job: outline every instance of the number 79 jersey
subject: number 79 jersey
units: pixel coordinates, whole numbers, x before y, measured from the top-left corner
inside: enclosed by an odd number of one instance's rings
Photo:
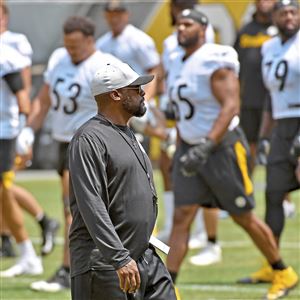
[[[121,63],[118,59],[111,55],[97,51],[78,65],[73,64],[69,55],[65,48],[59,48],[53,52],[49,60],[47,69],[44,75],[45,83],[49,85],[53,112],[52,125],[52,134],[54,139],[63,142],[69,142],[72,138],[74,133],[80,126],[97,113],[97,107],[96,102],[91,92],[91,82],[97,70],[108,63]]]
[[[211,77],[217,69],[227,68],[232,69],[238,76],[239,66],[238,58],[236,52],[232,47],[214,44],[205,44],[183,61],[184,53],[178,53],[178,55],[170,60],[169,72],[167,80],[167,85],[168,93],[174,108],[177,120],[177,125],[181,138],[186,142],[190,144],[196,144],[200,142],[201,138],[205,137],[210,131],[221,110],[220,104],[213,94],[211,87]]]
[[[265,85],[270,93],[272,101],[272,110],[274,119],[291,118],[300,118],[300,30],[296,35],[282,44],[280,37],[275,37],[263,44],[262,51],[262,72]]]

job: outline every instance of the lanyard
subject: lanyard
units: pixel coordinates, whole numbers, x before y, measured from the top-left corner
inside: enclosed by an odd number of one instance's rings
[[[136,157],[140,165],[144,171],[147,177],[150,188],[153,196],[153,200],[157,203],[157,195],[149,172],[144,154],[140,147],[139,142],[137,141],[135,136],[129,127],[129,130],[131,137],[130,137],[114,124],[109,120],[99,113],[98,112],[98,116],[108,123],[115,131],[117,131],[122,138],[127,144],[131,149]],[[143,162],[141,161],[140,156],[137,151],[138,148],[140,153],[143,159]],[[128,140],[129,137],[132,140],[133,144],[131,144]]]

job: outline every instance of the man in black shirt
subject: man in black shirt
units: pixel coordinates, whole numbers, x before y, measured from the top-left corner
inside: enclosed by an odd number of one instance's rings
[[[250,145],[251,159],[251,171],[253,170],[255,163],[256,146],[258,138],[259,129],[261,123],[262,113],[267,92],[264,86],[261,73],[261,53],[260,53],[262,44],[278,32],[272,24],[271,15],[272,9],[275,3],[275,0],[255,0],[256,12],[254,13],[252,21],[243,26],[238,33],[237,38],[235,42],[234,47],[238,53],[240,64],[240,80],[241,112],[241,124]]]
[[[154,226],[157,214],[157,197],[153,182],[151,163],[144,150],[138,142],[127,124],[132,116],[140,117],[145,113],[144,92],[141,86],[153,80],[153,75],[138,76],[127,64],[108,65],[97,72],[92,82],[92,92],[98,105],[98,115],[91,119],[78,130],[71,142],[69,151],[70,183],[70,203],[73,220],[70,231],[71,277],[72,299],[108,299],[112,300],[141,299],[166,299],[171,300],[176,298],[171,278],[164,265],[149,242]]]

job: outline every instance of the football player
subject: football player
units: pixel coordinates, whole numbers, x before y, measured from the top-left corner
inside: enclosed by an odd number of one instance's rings
[[[42,247],[41,251],[42,255],[46,255],[53,251],[54,247],[54,238],[60,224],[55,220],[47,216],[33,195],[20,186],[13,185],[11,189],[17,201],[28,213],[32,215],[41,227],[42,239]],[[10,46],[22,55],[26,64],[24,68],[21,70],[21,74],[24,86],[30,96],[31,86],[31,74],[32,52],[31,46],[26,36],[22,34],[10,31],[7,27],[8,23],[9,11],[7,7],[4,3],[0,3],[0,20],[1,24],[0,33],[0,39],[2,43]],[[3,228],[4,232],[1,236],[2,240],[1,255],[4,256],[15,256],[8,232],[8,228],[5,228],[5,222]],[[17,139],[16,151],[18,155],[16,159],[24,159],[26,162],[31,156],[31,150],[25,142],[19,143],[21,137]],[[33,135],[28,131],[29,139],[33,140]]]
[[[277,27],[279,31],[279,35],[273,38],[264,44],[262,48],[262,72],[265,85],[269,92],[271,97],[271,104],[268,110],[265,111],[260,135],[261,139],[269,137],[271,129],[273,130],[267,164],[266,209],[266,221],[272,230],[276,240],[278,248],[284,225],[283,201],[285,193],[299,189],[299,182],[295,173],[299,164],[299,159],[298,144],[300,133],[300,91],[299,87],[300,75],[300,70],[299,66],[300,56],[299,48],[300,42],[300,24],[299,3],[295,0],[280,0],[275,4],[273,15],[274,23]],[[275,282],[268,294],[269,299],[276,299],[284,295],[298,283],[298,275],[287,271],[281,274],[272,269],[270,265],[266,265],[260,270],[249,277],[249,283],[266,282]],[[281,284],[284,279],[285,285]]]
[[[0,111],[1,115],[0,122],[0,176],[0,198],[1,220],[5,218],[6,222],[16,241],[20,250],[20,258],[13,266],[6,270],[0,272],[0,277],[12,277],[24,274],[38,275],[43,273],[43,267],[40,259],[36,254],[27,232],[25,228],[22,211],[12,191],[12,187],[14,179],[14,166],[16,139],[23,121],[25,122],[30,110],[30,101],[29,96],[24,86],[21,75],[21,70],[25,67],[27,63],[23,56],[19,54],[16,50],[5,44],[1,44],[0,69],[1,80],[0,97]],[[1,226],[0,230],[3,233],[2,222],[0,222]]]
[[[247,232],[256,246],[260,250],[274,270],[275,276],[270,290],[280,285],[282,292],[292,287],[285,280],[287,274],[298,277],[292,268],[285,265],[280,256],[273,234],[269,227],[252,212],[254,206],[253,187],[249,174],[248,167],[249,148],[243,132],[238,125],[239,101],[239,89],[238,76],[239,64],[236,51],[232,47],[213,44],[204,44],[205,31],[208,21],[206,16],[196,9],[187,9],[182,12],[178,21],[178,41],[185,51],[174,58],[170,66],[168,80],[168,88],[176,113],[180,141],[174,157],[173,176],[175,203],[175,209],[174,222],[170,240],[171,249],[167,259],[167,266],[174,281],[187,251],[187,244],[190,226],[198,209],[199,205],[211,207],[219,207],[228,211],[233,220]],[[271,297],[268,292],[267,299],[276,299]]]

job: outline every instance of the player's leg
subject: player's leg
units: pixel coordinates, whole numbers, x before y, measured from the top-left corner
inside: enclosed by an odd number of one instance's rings
[[[203,213],[204,211],[204,221],[207,234],[207,243],[205,247],[197,254],[191,257],[190,260],[191,263],[198,266],[204,266],[214,264],[220,262],[222,259],[222,252],[221,247],[218,243],[217,236],[218,221],[218,217],[219,209],[213,208],[204,208]]]
[[[164,149],[161,149],[160,156],[159,164],[162,176],[164,188],[163,196],[164,208],[164,222],[162,230],[158,233],[158,238],[163,241],[167,243],[169,239],[172,227],[174,210],[174,194],[171,187],[171,180],[170,175],[171,161],[167,153]]]
[[[70,287],[71,286],[70,279],[70,267],[69,244],[68,232],[72,221],[69,204],[69,178],[68,155],[68,143],[60,143],[59,150],[59,154],[58,173],[61,177],[62,193],[62,198],[64,214],[64,236],[63,259],[62,264],[57,270],[53,276],[46,281],[37,281],[30,284],[31,289],[39,291],[52,292],[57,292]]]
[[[267,169],[266,205],[266,221],[272,230],[279,245],[279,240],[284,227],[284,223],[285,219],[283,203],[286,193],[294,190],[300,187],[296,177],[295,170],[298,162],[291,160],[290,151],[293,139],[300,125],[299,126],[300,121],[288,120],[285,122],[281,121],[275,129],[271,141],[271,149],[268,160]],[[282,138],[283,135],[286,138]]]
[[[172,231],[169,242],[170,251],[167,257],[167,267],[171,275],[172,279],[175,284],[176,281],[177,273],[178,273],[182,262],[188,250],[188,241],[190,232],[190,228],[199,207],[197,204],[192,205],[178,206],[175,208]]]
[[[42,235],[42,244],[41,251],[42,255],[46,255],[52,252],[54,248],[55,242],[54,238],[56,234],[59,227],[59,223],[54,219],[48,217],[45,213],[40,205],[34,196],[24,188],[20,186],[14,185],[12,188],[13,193],[19,205],[24,209],[31,215],[33,216],[40,226]]]
[[[206,246],[207,246],[207,234],[206,229],[207,225],[205,224],[204,215],[205,213],[203,208],[199,208],[195,217],[194,224],[194,228],[193,232],[190,237],[188,245],[189,249],[195,249],[202,248]]]
[[[24,221],[22,211],[17,202],[12,191],[12,187],[14,179],[13,164],[15,153],[15,140],[1,140],[0,158],[1,188],[0,194],[1,218],[2,220],[4,216],[8,226],[18,245],[20,252],[20,258],[14,266],[0,273],[0,277],[12,277],[24,274],[30,274],[34,275],[41,274],[43,271],[41,261],[37,256],[24,225]],[[2,228],[2,223],[1,221],[0,226]]]
[[[201,199],[207,199],[206,195],[207,189],[199,176],[186,177],[182,174],[180,158],[191,146],[181,142],[176,151],[173,161],[172,177],[175,199],[175,211],[171,236],[169,242],[170,248],[171,248],[167,258],[167,267],[174,282],[176,281],[177,273],[179,272],[181,264],[188,250],[188,242],[191,225],[199,207]]]

